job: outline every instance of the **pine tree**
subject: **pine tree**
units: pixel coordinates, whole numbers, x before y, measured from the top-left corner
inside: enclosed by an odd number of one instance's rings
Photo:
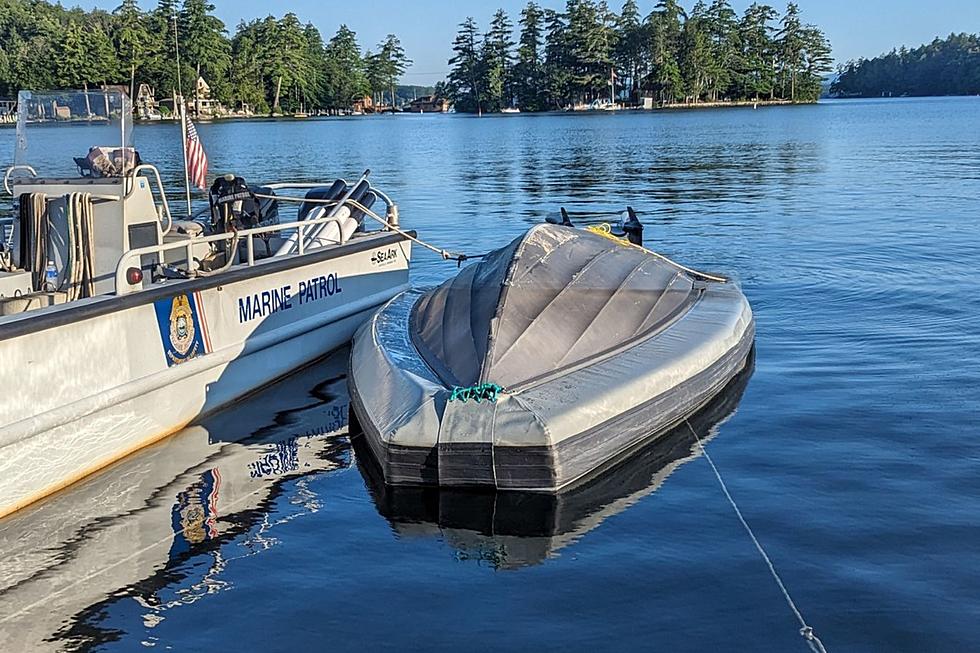
[[[802,37],[804,45],[803,65],[801,69],[796,91],[797,99],[804,101],[814,101],[819,98],[822,88],[823,76],[832,70],[831,46],[823,32],[813,25],[807,25],[803,31]],[[980,64],[980,56],[975,57]]]
[[[137,70],[144,64],[147,47],[151,40],[146,24],[146,19],[135,0],[122,0],[122,4],[113,11],[116,17],[115,42],[115,49],[119,54],[119,58],[129,75],[129,93],[131,99],[135,99],[135,82]]]
[[[354,102],[370,92],[363,59],[356,38],[356,34],[345,25],[341,25],[337,32],[327,45],[324,54],[326,62],[327,86],[329,93],[329,104],[334,108],[347,108]]]
[[[177,15],[177,0],[158,0],[157,6],[147,17],[147,22],[149,38],[146,44],[144,68],[145,75],[152,81],[157,93],[170,94],[183,90],[186,79],[187,89],[193,88],[193,70],[183,61],[179,80],[176,65],[175,19]]]
[[[640,80],[643,74],[643,55],[645,35],[638,6],[636,0],[626,0],[622,8],[618,21],[618,28],[619,36],[614,53],[614,60],[617,68],[625,74],[628,80],[630,102],[637,102]]]
[[[649,38],[649,55],[651,63],[651,72],[649,76],[648,86],[653,90],[660,102],[667,103],[675,102],[683,97],[683,86],[678,58],[681,38],[683,10],[675,0],[660,0],[657,5],[655,11],[648,16],[646,21]]]
[[[514,45],[511,35],[514,27],[504,10],[498,10],[495,14],[483,42],[481,53],[481,72],[484,101],[483,109],[494,113],[513,104],[514,91],[507,82],[511,77],[513,62],[512,52]]]
[[[608,86],[614,45],[608,9],[603,5],[598,5],[591,0],[568,0],[566,7],[568,22],[569,53],[571,68],[571,90],[578,100],[590,101],[604,95],[603,90]]]
[[[85,47],[85,39],[83,29],[77,21],[72,20],[68,23],[58,49],[58,63],[57,82],[65,88],[78,88],[89,83],[91,76],[90,64]]]
[[[277,112],[282,106],[284,98],[287,112],[295,112],[312,92],[312,64],[309,58],[309,45],[305,36],[303,26],[296,15],[290,12],[286,14],[279,20],[265,41],[266,61],[267,70],[271,73],[270,79],[275,89],[272,107]]]
[[[228,89],[226,76],[230,60],[230,45],[225,35],[226,31],[223,22],[211,13],[216,8],[206,0],[185,0],[178,16],[180,55],[194,69],[195,77],[205,77],[216,97],[227,100]]]
[[[390,33],[380,45],[376,63],[385,88],[389,89],[389,96],[392,108],[396,105],[395,88],[399,79],[413,62],[407,57],[399,39]]]
[[[571,74],[570,69],[571,63],[571,56],[567,24],[565,15],[550,9],[545,11],[546,36],[545,43],[545,82],[550,108],[560,109],[570,104]]]
[[[265,93],[265,83],[259,43],[260,21],[254,20],[247,23],[243,21],[239,23],[231,44],[230,84],[232,97],[238,101],[250,105],[256,112],[266,113],[269,109]]]
[[[781,82],[782,92],[782,97],[787,97],[787,84],[789,88],[788,98],[795,102],[797,78],[804,61],[804,29],[802,24],[798,5],[792,2],[787,5],[787,10],[780,23],[780,29],[777,33],[776,47],[778,75]]]
[[[709,97],[713,102],[723,97],[731,97],[736,94],[733,86],[737,72],[742,67],[741,52],[742,48],[738,30],[738,19],[728,0],[714,0],[708,9],[706,17],[708,31],[712,49],[711,68],[709,76]]]
[[[321,106],[329,102],[330,94],[327,86],[326,57],[325,45],[319,30],[309,21],[304,26],[303,31],[307,49],[307,59],[310,72],[307,84],[307,97],[312,106]]]
[[[383,62],[379,54],[375,54],[368,50],[364,56],[364,68],[366,80],[372,100],[376,104],[381,104],[381,98],[386,86],[386,77]]]
[[[773,30],[770,24],[779,14],[770,6],[754,3],[746,9],[739,23],[738,30],[740,42],[742,46],[742,68],[739,83],[741,97],[759,99],[764,95],[773,96],[775,87],[775,44],[772,37]]]
[[[482,112],[481,65],[480,53],[478,49],[479,35],[478,27],[472,17],[468,17],[461,25],[453,44],[454,55],[448,62],[452,67],[447,80],[447,93],[458,111],[466,113]]]
[[[711,82],[714,66],[706,6],[700,0],[693,9],[689,17],[683,24],[679,45],[678,62],[686,100],[697,103]]]
[[[525,111],[541,111],[547,107],[544,73],[543,48],[543,27],[544,11],[534,2],[529,2],[522,12],[520,21],[521,29],[516,63],[514,67],[511,84],[514,89],[520,108]]]

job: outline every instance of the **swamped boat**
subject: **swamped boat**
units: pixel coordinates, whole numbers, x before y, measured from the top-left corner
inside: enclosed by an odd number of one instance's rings
[[[356,329],[379,306],[407,288],[412,235],[397,228],[397,206],[364,175],[357,182],[273,183],[253,189],[239,176],[218,177],[209,190],[209,208],[200,219],[174,220],[157,167],[142,162],[132,143],[132,112],[125,94],[101,91],[88,93],[20,94],[16,161],[3,177],[4,188],[15,200],[15,217],[3,219],[0,255],[0,385],[0,516],[10,513],[161,438],[345,344]]]
[[[628,241],[563,225],[541,224],[429,292],[405,292],[392,300],[355,334],[349,379],[352,405],[367,442],[388,484],[423,484],[553,492],[569,487],[686,419],[711,399],[745,366],[754,340],[754,319],[746,298],[733,282],[691,270]]]

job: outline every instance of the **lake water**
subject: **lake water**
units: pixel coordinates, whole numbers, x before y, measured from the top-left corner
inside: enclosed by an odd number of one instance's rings
[[[500,245],[564,206],[574,213],[636,208],[646,226],[647,244],[688,265],[734,275],[750,298],[758,323],[755,370],[698,419],[710,453],[801,609],[830,651],[963,651],[980,649],[980,282],[980,98],[826,102],[815,106],[609,115],[409,116],[199,125],[213,172],[235,171],[251,182],[354,177],[363,169],[400,204],[403,223],[445,247],[477,253]],[[556,500],[384,491],[347,439],[344,351],[316,366],[0,524],[0,649],[135,650],[518,650],[807,651],[799,627],[689,436],[674,434],[579,493]],[[179,175],[179,141],[173,124],[137,127],[138,149],[173,182]],[[413,281],[426,286],[452,275],[455,267],[417,250]],[[12,152],[13,131],[0,129],[0,152]]]

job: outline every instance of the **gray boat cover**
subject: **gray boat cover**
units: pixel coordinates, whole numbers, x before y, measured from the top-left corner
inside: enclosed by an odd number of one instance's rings
[[[419,300],[414,311],[412,330],[415,345],[427,363],[447,384],[461,386],[492,382],[511,389],[622,346],[665,325],[696,297],[693,278],[637,247],[620,246],[597,234],[555,225],[542,225],[462,272]]]
[[[553,491],[573,483],[686,418],[713,397],[743,367],[754,340],[754,321],[748,302],[735,284],[710,281],[650,252],[577,229],[543,223],[431,291],[404,293],[382,308],[354,337],[349,380],[354,411],[389,484],[431,484]],[[496,401],[459,400],[453,389],[491,383],[504,388]]]

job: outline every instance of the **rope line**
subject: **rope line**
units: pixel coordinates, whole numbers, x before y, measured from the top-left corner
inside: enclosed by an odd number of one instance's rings
[[[592,225],[585,227],[585,230],[614,241],[622,245],[639,249],[693,276],[707,280],[723,283],[730,281],[727,278],[702,272],[682,265],[659,253],[631,242],[612,233],[610,223],[603,223],[599,225]]]
[[[741,524],[766,564],[770,573],[784,596],[785,600],[801,626],[799,632],[814,653],[827,653],[826,649],[812,627],[807,623],[776,570],[773,563],[744,517],[731,494],[717,467],[704,446],[701,439],[688,420],[685,420],[685,424],[694,436],[701,452],[711,468],[724,494]]]
[[[424,241],[392,224],[356,200],[348,199],[345,203],[362,212],[385,227],[399,234],[417,244],[439,255],[445,260],[455,261],[459,266],[467,260],[486,257],[489,253],[477,254],[467,254],[444,249]],[[729,282],[727,278],[702,272],[682,265],[665,256],[654,251],[631,243],[612,234],[609,223],[585,227],[588,231],[607,237],[621,244],[637,248],[689,274],[702,279],[723,283]],[[314,199],[297,198],[293,197],[261,194],[256,193],[255,198],[302,203],[320,204],[327,206],[333,206],[339,204],[338,200]]]
[[[459,401],[464,403],[471,399],[480,404],[482,400],[487,400],[492,403],[496,403],[498,397],[504,390],[500,385],[491,382],[465,387],[453,386],[448,402]]]
[[[349,199],[344,203],[362,212],[390,230],[399,234],[417,244],[439,255],[445,260],[452,260],[461,265],[464,261],[475,258],[483,258],[487,254],[470,255],[441,248],[426,242],[392,224],[386,219],[379,216],[369,208],[355,200]],[[268,195],[255,193],[256,198],[303,203],[319,204],[330,206],[339,204],[337,200],[295,198],[286,196]]]

